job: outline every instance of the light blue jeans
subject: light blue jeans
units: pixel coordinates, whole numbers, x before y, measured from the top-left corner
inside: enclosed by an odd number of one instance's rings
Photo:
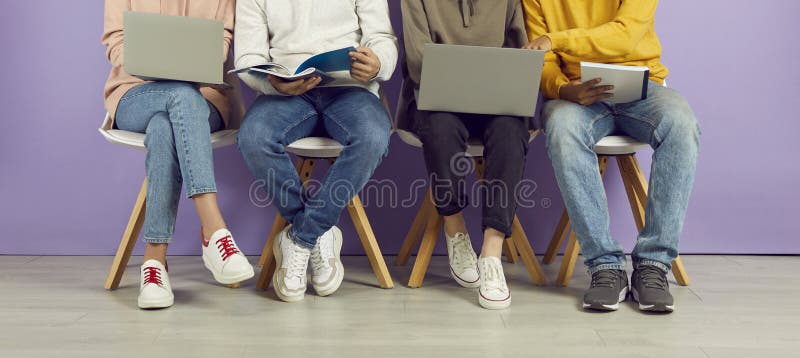
[[[173,236],[182,182],[185,186],[188,197],[216,191],[210,133],[224,128],[223,122],[217,109],[205,99],[194,85],[185,82],[161,81],[138,85],[128,90],[119,103],[114,120],[118,129],[146,134],[145,141],[147,152],[145,165],[148,184],[144,230],[144,241],[148,243],[169,243]]]
[[[364,89],[356,87],[327,87],[314,89],[300,96],[285,96],[263,95],[257,98],[247,114],[238,134],[239,148],[249,169],[258,180],[262,181],[268,196],[277,207],[280,215],[292,225],[290,235],[298,245],[313,249],[318,238],[338,222],[341,212],[350,201],[364,186],[387,152],[391,128],[388,114],[378,97]],[[327,172],[318,189],[311,194],[306,191],[285,147],[295,141],[310,136],[330,136],[345,147]]]
[[[678,254],[678,244],[693,183],[699,144],[700,130],[693,112],[687,102],[677,91],[650,82],[647,99],[626,104],[596,103],[588,107],[562,100],[550,100],[545,103],[543,113],[548,151],[566,207],[590,273],[603,269],[625,269],[625,254],[620,244],[611,237],[607,198],[598,169],[598,159],[593,149],[595,144],[605,136],[617,133],[624,134],[651,145],[654,150],[652,166],[650,175],[645,227],[640,233],[632,255],[634,266],[653,265],[667,271]]]

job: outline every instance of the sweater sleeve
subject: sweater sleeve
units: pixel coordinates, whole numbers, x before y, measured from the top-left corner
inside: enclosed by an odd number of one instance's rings
[[[236,21],[234,37],[235,68],[243,68],[266,64],[271,61],[269,53],[270,45],[267,18],[262,0],[238,0],[236,4]],[[256,92],[271,95],[283,95],[272,86],[265,76],[255,75],[248,72],[241,72],[238,77]]]
[[[105,0],[104,13],[104,29],[101,41],[107,47],[106,54],[107,58],[113,66],[121,67],[124,63],[124,45],[123,22],[123,15],[125,11],[131,11],[130,0]]]
[[[403,22],[403,32],[405,56],[405,60],[409,77],[413,82],[415,90],[419,88],[421,79],[421,75],[424,47],[426,43],[433,43],[430,33],[426,14],[422,0],[401,0],[401,7]]]
[[[397,42],[389,15],[389,10],[387,0],[356,0],[356,13],[359,19],[359,23],[362,33],[361,45],[373,50],[380,61],[381,65],[379,72],[374,80],[380,82],[389,80],[394,72],[397,64],[398,53]]]
[[[224,0],[222,10],[223,14],[222,18],[224,26],[224,34],[223,61],[226,61],[228,57],[230,52],[230,48],[233,38],[234,29],[235,25],[235,14],[236,0]]]
[[[561,87],[570,81],[562,71],[560,58],[552,51],[548,51],[545,56],[544,68],[542,74],[541,87],[544,97],[552,99],[558,99]],[[539,0],[529,0],[524,1],[526,26],[530,41],[547,33],[547,25],[541,7]]]
[[[611,21],[593,28],[578,28],[546,34],[551,40],[554,51],[561,52],[577,57],[606,58],[610,59],[628,55],[633,51],[651,27],[654,20],[658,0],[623,0],[618,10],[616,17]]]
[[[528,37],[525,25],[523,10],[519,1],[511,1],[512,6],[506,33],[504,47],[511,48],[520,48],[528,43]]]

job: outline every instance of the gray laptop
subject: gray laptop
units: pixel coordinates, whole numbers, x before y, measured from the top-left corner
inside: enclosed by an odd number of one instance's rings
[[[206,19],[135,12],[124,12],[124,68],[126,73],[148,80],[174,80],[210,84],[223,84],[223,41],[224,31],[222,22]]]
[[[417,107],[421,110],[531,117],[535,116],[545,51],[452,45],[426,44],[425,48],[420,88]]]

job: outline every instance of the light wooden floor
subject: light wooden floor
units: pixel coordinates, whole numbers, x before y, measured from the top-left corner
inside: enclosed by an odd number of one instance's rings
[[[668,316],[640,314],[629,303],[614,313],[586,313],[579,309],[579,299],[589,280],[581,267],[569,288],[532,287],[522,264],[505,264],[513,299],[511,310],[489,311],[479,308],[475,291],[458,287],[447,276],[445,257],[434,257],[423,289],[408,289],[402,283],[408,279],[409,267],[390,267],[397,287],[388,291],[378,288],[365,257],[345,257],[346,279],[338,293],[328,298],[315,297],[311,289],[304,302],[293,304],[278,302],[273,292],[255,293],[253,280],[234,290],[213,284],[199,257],[174,257],[170,259],[171,276],[176,298],[175,307],[159,311],[141,311],[136,308],[138,256],[133,259],[120,289],[111,293],[102,288],[111,257],[34,257],[0,256],[0,357],[410,357],[634,357],[800,357],[800,257],[704,256],[683,256],[693,284],[690,288],[672,286],[678,311]],[[557,275],[558,262],[544,268],[551,280]]]

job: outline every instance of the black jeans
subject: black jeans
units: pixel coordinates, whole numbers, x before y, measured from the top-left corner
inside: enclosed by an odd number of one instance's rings
[[[464,176],[472,170],[471,159],[465,155],[469,139],[480,139],[484,145],[485,170],[482,184],[469,191],[483,198],[482,221],[482,229],[491,228],[499,231],[510,237],[516,206],[516,193],[523,174],[530,135],[526,119],[519,117],[483,115],[443,112],[416,111],[413,116],[413,129],[422,142],[425,161],[430,178],[434,201],[438,213],[443,216],[450,216],[460,212],[470,203]]]

